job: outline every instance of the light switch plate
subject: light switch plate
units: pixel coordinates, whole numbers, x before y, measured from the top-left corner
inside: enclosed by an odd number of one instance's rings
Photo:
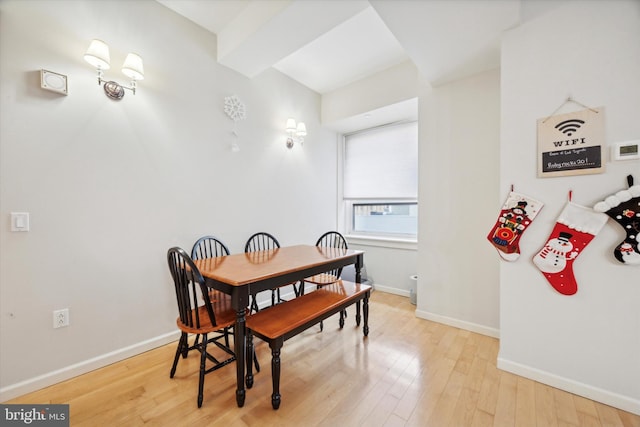
[[[11,212],[11,231],[17,231],[15,232],[25,231],[29,231],[30,225],[29,216],[29,212]]]

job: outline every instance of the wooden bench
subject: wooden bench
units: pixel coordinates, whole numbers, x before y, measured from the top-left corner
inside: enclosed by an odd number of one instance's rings
[[[253,334],[268,343],[272,352],[272,408],[279,409],[281,397],[279,390],[280,376],[280,352],[285,341],[300,333],[323,320],[345,309],[349,306],[359,301],[363,301],[363,335],[367,337],[369,332],[368,321],[368,301],[372,286],[340,280],[333,284],[324,286],[320,289],[266,309],[247,317],[246,323],[247,331],[247,361],[252,361],[254,357]],[[247,362],[247,373],[246,382],[247,388],[251,388],[253,384],[252,364]],[[357,316],[356,320],[358,327],[361,319]]]

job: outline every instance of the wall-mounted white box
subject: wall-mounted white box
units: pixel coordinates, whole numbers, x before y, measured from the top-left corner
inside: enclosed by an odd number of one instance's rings
[[[11,231],[29,231],[30,226],[29,213],[27,212],[11,212]]]
[[[68,95],[68,87],[67,76],[65,75],[42,69],[41,72],[41,88],[47,90],[61,94]]]
[[[612,147],[612,159],[616,161],[621,160],[631,160],[640,159],[640,140],[634,140],[628,141],[615,143]]]

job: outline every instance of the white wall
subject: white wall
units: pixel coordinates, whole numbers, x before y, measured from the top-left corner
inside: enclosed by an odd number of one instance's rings
[[[3,0],[0,4],[0,238],[0,401],[163,343],[175,338],[175,299],[166,263],[166,250],[175,244],[188,249],[200,235],[214,233],[227,242],[233,252],[240,252],[248,235],[261,230],[273,232],[282,244],[313,243],[322,232],[336,227],[336,134],[320,126],[320,96],[272,70],[250,80],[216,63],[216,37],[151,0],[119,2]],[[92,37],[110,43],[112,66],[105,77],[124,82],[119,69],[129,49],[137,52],[144,58],[146,75],[134,97],[129,91],[119,103],[109,100],[97,84],[93,71],[82,57]],[[235,94],[246,104],[247,118],[236,125],[241,152],[231,152],[233,122],[223,113],[224,97]],[[39,70],[43,68],[69,76],[69,96],[62,96],[39,89]],[[284,123],[289,116],[306,121],[308,132],[304,148],[285,148]],[[9,214],[17,210],[31,213],[31,232],[10,233]],[[71,326],[52,330],[52,310],[69,307]]]
[[[343,133],[348,133],[391,123],[396,121],[417,119],[417,104],[416,100],[419,81],[419,76],[414,64],[408,61],[331,92],[323,95],[321,100],[322,124]],[[417,273],[417,252],[415,242],[387,242],[352,236],[346,236],[351,249],[365,250],[365,264],[368,276],[374,283],[376,289],[408,297],[411,284],[409,276]],[[338,216],[338,225],[340,230],[345,230],[346,214],[342,211]],[[342,144],[339,144],[339,162],[342,162]],[[339,179],[338,194],[341,198],[341,180]],[[366,112],[372,117],[363,118]]]
[[[360,115],[406,101],[416,97],[419,83],[419,73],[412,61],[406,61],[402,63],[341,88],[323,95],[322,100],[321,115],[323,124],[331,126]],[[368,124],[371,127],[386,123],[376,122]],[[376,121],[377,117],[371,117],[369,122]],[[353,131],[362,129],[349,129]]]
[[[434,88],[425,83],[419,100],[420,130],[420,158],[418,275],[417,316],[494,336],[499,335],[499,256],[486,239],[486,235],[494,224],[501,204],[500,197],[507,189],[498,189],[499,175],[498,163],[500,134],[500,72],[496,69]]]
[[[549,115],[569,96],[586,105],[605,108],[606,144],[640,138],[640,1],[572,1],[546,13],[540,13],[531,21],[506,33],[503,42],[502,65],[502,130],[500,160],[500,186],[505,189],[513,182],[517,190],[542,200],[546,205],[521,239],[522,258],[514,263],[502,263],[500,275],[500,319],[501,341],[498,367],[640,414],[640,270],[636,267],[622,265],[612,257],[613,248],[626,236],[621,227],[610,220],[574,263],[573,268],[578,284],[578,292],[572,296],[561,295],[552,288],[531,261],[532,256],[544,245],[567,198],[568,190],[573,190],[573,202],[588,206],[619,190],[626,188],[625,175],[633,173],[640,182],[640,161],[608,162],[604,174],[540,179],[536,177],[536,120]],[[580,110],[580,106],[568,105],[558,113]]]
[[[408,276],[419,273],[417,316],[495,336],[499,335],[499,257],[485,238],[496,218],[500,204],[498,159],[500,135],[500,76],[496,69],[432,89],[427,81],[422,81],[414,65],[405,63],[322,97],[323,118],[332,123],[345,121],[386,104],[401,103],[419,95],[419,236],[418,251],[402,244],[385,247],[365,246],[360,240],[349,246],[367,251],[366,267],[379,290],[408,296],[412,284]]]
[[[356,239],[348,238],[349,242],[349,248],[361,250],[365,251],[365,263],[367,278],[373,282],[376,290],[380,290],[385,292],[410,297],[410,288],[414,285],[408,277],[417,273],[417,251],[414,244],[402,244],[394,245],[390,243],[374,242],[368,242],[364,239]]]

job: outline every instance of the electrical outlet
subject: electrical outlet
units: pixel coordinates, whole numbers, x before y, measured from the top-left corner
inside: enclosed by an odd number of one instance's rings
[[[53,313],[53,328],[59,328],[69,326],[69,310],[70,309],[67,308],[59,310],[54,310]]]

